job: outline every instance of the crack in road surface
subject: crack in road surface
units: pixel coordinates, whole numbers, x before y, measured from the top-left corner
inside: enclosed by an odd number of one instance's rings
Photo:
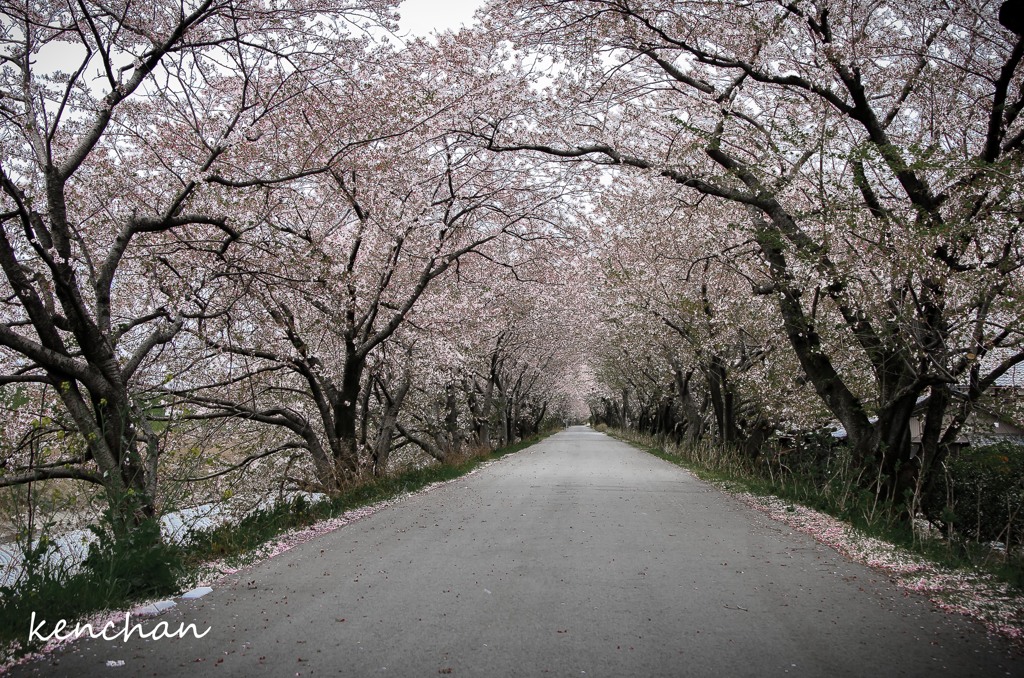
[[[176,629],[181,622],[212,629],[204,638],[117,641],[83,640],[43,660],[13,668],[14,676],[308,676],[691,676],[979,676],[1024,675],[1024,664],[1005,640],[988,636],[979,624],[937,611],[924,597],[908,596],[875,571],[849,562],[830,549],[767,518],[698,481],[682,469],[584,427],[573,427],[460,481],[393,506],[230,577],[203,599],[183,602],[158,618]]]

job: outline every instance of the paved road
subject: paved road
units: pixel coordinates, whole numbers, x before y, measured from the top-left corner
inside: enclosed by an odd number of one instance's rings
[[[160,618],[174,628],[184,621],[212,630],[202,640],[80,641],[68,653],[12,671],[13,675],[75,676],[471,676],[979,676],[1024,675],[1024,663],[973,623],[934,611],[924,599],[906,596],[870,569],[849,563],[804,535],[796,534],[696,480],[677,467],[582,427],[575,427],[455,483],[411,499],[245,571],[201,600],[183,603]],[[124,661],[124,667],[107,667],[107,660]]]

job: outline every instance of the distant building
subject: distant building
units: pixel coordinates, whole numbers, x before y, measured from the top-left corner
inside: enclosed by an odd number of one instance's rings
[[[974,411],[970,414],[955,443],[957,447],[975,447],[1004,442],[1010,442],[1024,446],[1024,364],[1017,364],[1000,376],[975,405]],[[914,456],[921,441],[923,421],[923,411],[927,396],[918,399],[917,409],[910,422],[912,450]],[[832,437],[837,440],[845,440],[847,436],[846,429],[837,423],[832,426]],[[989,371],[996,366],[996,355],[985,361]],[[878,418],[872,417],[870,421],[874,423]]]

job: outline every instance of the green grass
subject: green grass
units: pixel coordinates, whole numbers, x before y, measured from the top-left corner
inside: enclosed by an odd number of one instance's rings
[[[608,430],[609,434],[648,453],[685,468],[701,479],[729,492],[747,492],[760,496],[772,496],[822,512],[846,522],[864,534],[901,547],[943,567],[983,572],[1009,584],[1017,595],[1024,595],[1024,561],[1019,556],[1008,560],[985,545],[959,539],[950,540],[924,536],[913,529],[905,506],[877,500],[872,492],[866,490],[848,470],[841,469],[827,479],[810,477],[792,469],[773,469],[765,464],[759,464],[735,452],[706,446],[668,451],[652,437],[619,430]]]
[[[47,635],[59,619],[75,620],[98,611],[123,607],[134,601],[174,593],[184,572],[181,547],[161,542],[159,523],[154,519],[143,524],[127,538],[115,541],[108,524],[102,523],[91,528],[97,538],[90,546],[88,556],[79,568],[46,559],[52,544],[45,536],[26,559],[24,576],[14,586],[0,587],[0,649],[0,660],[35,649],[40,641],[28,642],[28,628],[34,611],[39,621],[45,618],[49,622],[40,634]]]
[[[191,580],[212,560],[222,560],[234,564],[245,564],[259,555],[261,547],[288,531],[342,515],[346,512],[417,491],[433,483],[455,479],[468,473],[483,464],[522,450],[554,432],[550,431],[494,451],[448,464],[437,464],[368,480],[326,500],[312,503],[301,497],[250,514],[240,521],[197,534],[184,546],[167,545],[153,539],[156,522],[133,540],[117,542],[105,530],[97,529],[100,537],[89,559],[82,568],[75,570],[63,564],[48,565],[45,559],[45,544],[30,561],[26,574],[14,587],[0,587],[0,662],[38,648],[26,642],[32,612],[51,621],[42,632],[47,633],[59,618],[74,622],[101,611],[124,609],[142,600],[179,593],[182,584]]]

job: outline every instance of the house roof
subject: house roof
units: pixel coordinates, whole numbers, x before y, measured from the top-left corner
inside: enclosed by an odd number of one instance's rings
[[[1024,387],[1024,364],[1019,363],[1012,367],[1004,374],[999,376],[993,384],[997,387],[1020,388]]]
[[[1020,349],[996,348],[988,352],[981,360],[982,376],[989,374],[1004,361],[1019,353]],[[993,386],[1007,388],[1024,388],[1024,364],[1018,363],[1010,368],[996,379]]]
[[[1013,435],[997,436],[988,434],[974,433],[967,432],[964,437],[966,441],[975,447],[979,447],[1001,443],[1009,443],[1024,446],[1024,436]]]

